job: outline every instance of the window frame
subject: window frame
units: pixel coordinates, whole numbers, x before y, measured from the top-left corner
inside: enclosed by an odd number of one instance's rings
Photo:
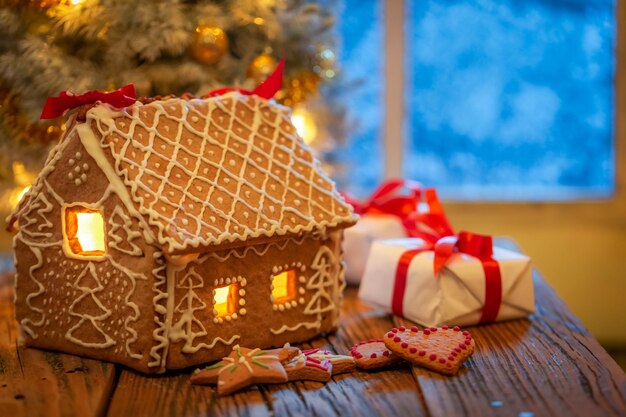
[[[446,202],[446,208],[451,218],[457,217],[468,220],[477,215],[488,217],[491,222],[511,221],[511,218],[536,219],[538,208],[542,210],[544,217],[550,219],[550,224],[572,220],[567,218],[571,215],[577,218],[594,219],[601,213],[602,217],[612,222],[622,218],[626,210],[626,171],[620,168],[626,164],[625,147],[626,122],[619,111],[626,107],[626,76],[621,69],[625,67],[626,51],[626,32],[623,24],[626,20],[626,6],[617,1],[616,10],[616,50],[614,127],[615,165],[615,185],[613,195],[607,198],[557,201],[491,201],[464,201],[451,199]],[[385,155],[385,178],[403,178],[403,154],[404,144],[407,139],[406,118],[407,111],[404,98],[405,85],[407,78],[404,72],[404,64],[406,44],[404,31],[405,25],[405,0],[384,0],[385,62],[384,70],[386,86],[384,90],[385,115],[381,133]],[[564,208],[569,215],[564,216]]]

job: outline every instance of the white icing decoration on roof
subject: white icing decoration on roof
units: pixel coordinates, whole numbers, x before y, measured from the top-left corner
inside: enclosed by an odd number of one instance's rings
[[[356,218],[307,146],[293,131],[288,115],[283,107],[255,96],[244,96],[234,92],[219,97],[189,100],[175,99],[135,105],[116,111],[105,105],[96,106],[87,112],[87,126],[93,123],[101,148],[113,157],[115,173],[121,178],[137,208],[157,230],[156,241],[169,252],[247,240],[255,237],[295,234],[354,224]],[[148,132],[149,139],[147,145],[135,139],[138,129]],[[167,132],[156,130],[160,119],[174,127]],[[268,126],[272,127],[272,137],[253,134]],[[194,218],[187,229],[179,229],[182,217]],[[201,165],[215,168],[217,175],[205,176]],[[244,225],[236,214],[243,209],[250,213]],[[168,162],[164,168],[159,162],[147,164],[152,155]],[[118,128],[120,119],[129,122],[125,133]],[[136,111],[143,107],[152,109],[153,117],[149,121],[145,111]],[[199,137],[189,146],[181,137]],[[238,132],[233,129],[234,122],[247,127]],[[191,112],[200,119],[191,125]],[[196,203],[193,210],[183,200]],[[254,171],[264,174],[258,181]],[[232,179],[237,186],[225,186]],[[250,199],[250,190],[254,191],[254,200]],[[175,185],[169,178],[178,178]],[[122,145],[114,141],[119,137]],[[216,191],[220,196],[212,199]],[[156,173],[153,167],[162,168]],[[220,202],[217,208],[212,201]]]

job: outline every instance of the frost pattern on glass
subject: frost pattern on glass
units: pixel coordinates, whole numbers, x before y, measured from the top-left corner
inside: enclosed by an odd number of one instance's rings
[[[460,199],[506,199],[558,200],[610,196],[614,188],[613,101],[614,52],[615,40],[614,5],[611,1],[555,0],[472,0],[460,1],[414,0],[406,4],[407,61],[407,136],[404,166],[406,176],[439,188],[444,197]]]

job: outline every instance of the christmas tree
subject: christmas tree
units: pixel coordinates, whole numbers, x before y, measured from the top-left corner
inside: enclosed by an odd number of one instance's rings
[[[318,4],[300,0],[142,0],[130,1],[108,0],[0,0],[0,182],[13,193],[2,199],[13,205],[38,172],[49,147],[58,140],[64,129],[62,120],[40,122],[39,115],[46,98],[64,91],[111,90],[133,82],[140,97],[188,93],[201,95],[223,86],[253,88],[273,71],[281,57],[286,58],[284,86],[275,99],[294,108],[294,122],[305,139],[318,149],[327,149],[341,128],[341,111],[332,107],[326,99],[324,85],[337,78],[333,31],[334,17]],[[12,207],[2,207],[0,211],[8,211]]]

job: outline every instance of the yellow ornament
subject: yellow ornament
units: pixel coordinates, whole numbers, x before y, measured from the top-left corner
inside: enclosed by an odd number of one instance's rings
[[[216,26],[205,24],[200,24],[195,30],[191,46],[191,54],[197,61],[203,64],[210,65],[217,64],[228,50],[228,38],[225,32],[222,28]]]
[[[273,72],[277,65],[276,60],[270,55],[265,53],[256,57],[250,64],[247,70],[247,77],[253,79],[257,84],[263,81]]]

